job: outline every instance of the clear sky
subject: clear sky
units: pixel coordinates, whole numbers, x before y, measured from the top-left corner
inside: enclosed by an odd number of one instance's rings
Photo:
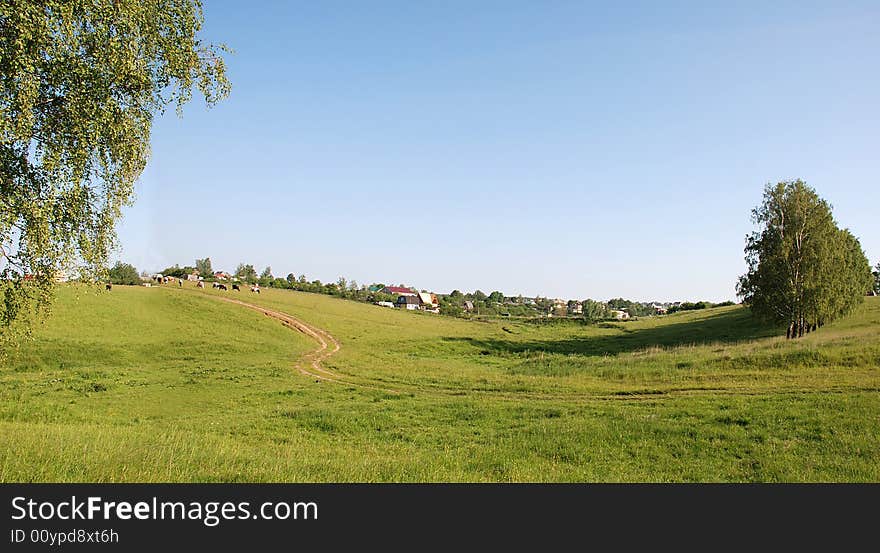
[[[481,290],[569,298],[660,300],[734,300],[736,279],[744,270],[744,237],[752,228],[749,211],[759,202],[765,183],[801,177],[832,203],[837,220],[857,235],[873,264],[880,260],[880,2],[646,2],[642,3],[534,1],[390,2],[250,2],[205,0],[205,37],[236,50],[228,59],[232,96],[212,110],[194,100],[180,119],[171,111],[155,121],[150,163],[136,187],[138,197],[119,225],[121,248],[115,256],[150,271],[208,256],[216,269],[234,270],[239,261],[328,282],[343,276],[361,283],[406,284],[439,292]]]

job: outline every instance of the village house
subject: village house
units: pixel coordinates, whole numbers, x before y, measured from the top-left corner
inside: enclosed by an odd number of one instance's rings
[[[409,288],[405,287],[393,286],[386,286],[382,289],[382,293],[392,295],[412,297],[417,297],[418,294],[413,290]]]
[[[396,302],[396,306],[401,309],[412,310],[419,310],[421,302],[417,295],[400,295]]]
[[[628,312],[621,310],[611,310],[611,314],[615,319],[620,320],[626,320],[630,318],[630,316]]]
[[[226,273],[221,271],[218,271],[214,273],[214,278],[217,280],[225,280],[223,281],[229,280],[230,275]]]
[[[553,300],[551,309],[549,315],[552,316],[559,316],[564,317],[568,312],[568,304],[566,300],[558,299]]]
[[[474,311],[474,305],[472,301],[466,300],[464,303],[463,307],[465,311],[470,312]]]
[[[439,302],[437,297],[435,294],[426,292],[419,292],[418,296],[422,306],[425,309],[433,309],[439,307]]]
[[[568,315],[583,315],[583,305],[581,301],[575,300],[570,300],[567,304]]]
[[[197,281],[201,280],[201,278],[196,270],[186,276],[187,281]]]

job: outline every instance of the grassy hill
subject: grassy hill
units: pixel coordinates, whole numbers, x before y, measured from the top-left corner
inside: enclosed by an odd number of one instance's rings
[[[388,309],[312,294],[264,289],[263,294],[116,287],[109,293],[71,286],[63,288],[54,314],[36,336],[0,366],[0,481],[878,481],[880,475],[880,301],[870,297],[856,314],[794,343],[779,337],[779,331],[756,324],[743,307],[729,307],[592,327],[577,323],[475,322]],[[244,300],[295,316],[335,336],[342,348],[322,363],[338,382],[306,377],[293,369],[298,359],[317,346],[310,338],[252,310],[215,300],[218,295]]]

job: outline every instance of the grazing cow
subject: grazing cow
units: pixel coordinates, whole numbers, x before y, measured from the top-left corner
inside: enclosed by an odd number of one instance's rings
[[[217,282],[213,282],[211,287],[215,289],[219,287],[219,284]]]
[[[107,282],[105,287],[107,291],[110,291],[112,288],[112,284]]]
[[[255,292],[259,294],[260,293],[260,289],[259,286],[252,286],[250,289],[251,292]]]
[[[198,281],[197,286],[199,288],[204,288],[205,286],[203,281]]]
[[[218,283],[217,288],[221,290],[226,291],[228,290],[225,284],[219,284]]]
[[[235,291],[240,291],[240,288],[238,284],[233,284],[232,286],[232,290]]]
[[[182,287],[182,281],[183,283],[182,279],[177,278],[179,279],[177,279],[179,287]]]

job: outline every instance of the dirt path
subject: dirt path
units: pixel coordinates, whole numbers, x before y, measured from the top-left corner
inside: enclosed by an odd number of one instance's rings
[[[238,300],[224,297],[216,297],[221,301],[232,303],[257,311],[280,322],[287,327],[302,333],[314,339],[318,344],[318,348],[297,360],[295,367],[301,374],[312,377],[317,380],[378,391],[391,394],[399,394],[400,391],[380,386],[351,381],[346,379],[341,375],[322,366],[322,362],[340,350],[340,344],[329,332],[306,323],[285,313],[273,310]]]
[[[278,320],[284,325],[300,332],[312,338],[318,343],[319,347],[298,360],[296,367],[303,375],[313,377],[319,380],[352,385],[356,384],[343,381],[340,375],[323,367],[320,363],[340,350],[340,343],[331,335],[325,331],[307,324],[287,314],[234,299],[219,297],[221,301],[237,304],[262,313],[271,318]]]

